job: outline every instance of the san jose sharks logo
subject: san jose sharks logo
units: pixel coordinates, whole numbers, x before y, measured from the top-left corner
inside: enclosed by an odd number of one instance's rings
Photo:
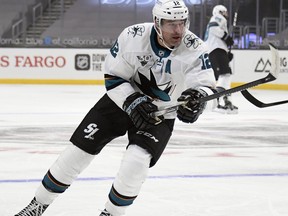
[[[135,83],[140,90],[145,94],[149,96],[154,99],[158,99],[164,101],[169,101],[171,100],[169,94],[170,93],[175,89],[175,85],[172,84],[171,80],[159,85],[158,83],[157,85],[156,79],[153,73],[151,67],[150,69],[150,79],[138,71],[139,81],[141,82],[136,82],[135,80]]]
[[[192,34],[189,34],[184,37],[184,42],[187,47],[188,48],[192,46],[195,50],[200,44],[201,46],[201,40],[197,37]]]
[[[131,36],[136,37],[138,34],[138,36],[142,36],[145,30],[145,27],[142,25],[137,25],[130,27],[128,30],[128,34],[133,35]]]

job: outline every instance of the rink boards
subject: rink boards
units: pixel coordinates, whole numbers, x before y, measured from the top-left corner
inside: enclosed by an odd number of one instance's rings
[[[7,84],[103,84],[104,64],[105,59],[110,50],[106,49],[63,49],[41,48],[26,49],[6,48],[1,48],[0,53],[0,84],[6,83]],[[233,50],[234,58],[231,63],[231,67],[233,72],[232,81],[232,86],[236,86],[257,79],[264,77],[270,71],[271,65],[271,55],[269,50]],[[288,90],[288,51],[280,50],[280,73],[278,79],[271,83],[257,87],[257,88],[268,89]]]

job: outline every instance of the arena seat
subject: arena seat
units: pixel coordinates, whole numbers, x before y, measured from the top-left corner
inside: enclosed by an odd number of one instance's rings
[[[20,19],[22,15],[28,11],[28,6],[37,2],[37,0],[20,0],[22,1],[16,0],[0,0],[0,38],[6,30],[11,27],[12,24],[19,19]]]
[[[80,1],[76,1],[72,6],[64,15],[60,20],[58,20],[48,28],[46,30],[42,35],[43,38],[47,37],[58,38],[56,37],[66,38],[70,38],[77,37],[83,39],[87,39],[91,38],[98,39],[105,38],[116,39],[120,32],[126,27],[130,25],[135,24],[135,21],[139,22],[143,22],[152,21],[152,16],[151,12],[147,16],[147,11],[153,11],[152,10],[152,4],[150,9],[145,8],[143,11],[139,6],[135,12],[135,7],[134,3],[129,5],[125,5],[121,4],[115,5],[99,4],[99,1],[82,0]]]

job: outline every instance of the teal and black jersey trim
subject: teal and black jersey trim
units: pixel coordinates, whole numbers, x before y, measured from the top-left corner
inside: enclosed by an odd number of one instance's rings
[[[107,91],[112,89],[126,82],[128,82],[128,81],[123,79],[119,77],[106,74],[104,75],[105,81],[105,86]]]
[[[158,42],[157,37],[157,33],[155,29],[154,30],[154,26],[151,31],[150,40],[151,46],[153,50],[153,51],[158,57],[162,58],[166,58],[171,54],[171,50],[168,49],[161,46]]]
[[[218,26],[220,25],[216,22],[211,22],[208,24],[208,28]]]
[[[216,22],[211,22],[209,23],[208,23],[205,34],[204,39],[205,42],[208,38],[208,35],[210,27],[215,27],[220,25]]]

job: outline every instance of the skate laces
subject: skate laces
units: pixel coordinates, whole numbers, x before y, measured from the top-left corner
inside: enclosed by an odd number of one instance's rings
[[[40,204],[42,203],[37,202],[35,198],[29,203],[29,205],[22,210],[17,214],[14,216],[41,216],[44,211],[45,211],[48,206],[49,205]]]
[[[111,214],[105,209],[104,209],[99,216],[112,216],[112,214]]]

